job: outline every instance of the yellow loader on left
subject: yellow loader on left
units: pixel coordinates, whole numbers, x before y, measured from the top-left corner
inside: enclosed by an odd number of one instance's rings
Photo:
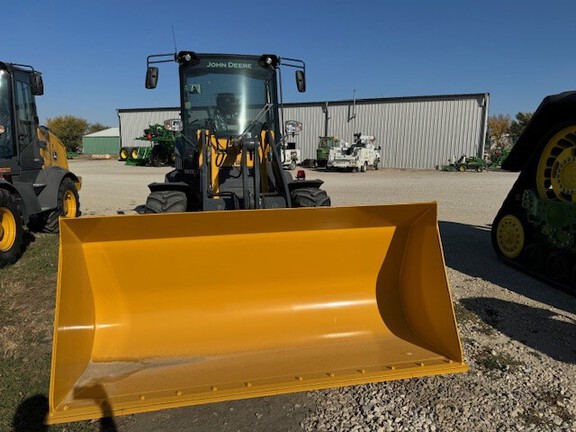
[[[35,101],[35,96],[43,95],[43,82],[41,74],[30,66],[0,62],[0,268],[13,264],[19,259],[25,249],[24,232],[25,227],[38,231],[59,232],[59,217],[76,217],[80,215],[79,198],[78,192],[81,187],[81,179],[69,171],[64,145],[47,129],[39,125]]]

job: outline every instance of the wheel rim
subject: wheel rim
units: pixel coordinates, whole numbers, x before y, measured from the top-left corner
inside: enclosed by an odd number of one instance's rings
[[[558,199],[568,202],[576,202],[576,126],[570,126],[557,133],[547,144],[540,158],[537,171],[537,184],[539,196],[544,199]]]
[[[122,159],[126,159],[128,156],[128,152],[124,149],[122,149],[120,155]]]
[[[518,218],[512,215],[507,215],[502,218],[498,224],[496,233],[498,248],[505,257],[512,259],[518,257],[524,248],[525,238],[523,226]]]
[[[77,202],[76,197],[72,191],[69,190],[64,193],[63,199],[63,216],[68,218],[72,218],[76,217],[77,211]]]
[[[0,208],[0,252],[5,252],[11,249],[15,242],[16,238],[16,234],[17,228],[16,221],[13,214],[9,209],[5,208]]]

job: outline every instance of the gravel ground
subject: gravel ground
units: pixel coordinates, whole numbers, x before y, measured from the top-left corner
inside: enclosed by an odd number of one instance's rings
[[[447,376],[423,378],[206,405],[117,418],[113,420],[117,431],[367,431],[574,431],[576,425],[576,297],[552,288],[502,264],[495,256],[490,244],[490,225],[503,200],[516,178],[516,174],[501,172],[469,173],[386,169],[364,173],[331,173],[307,169],[308,178],[322,178],[335,206],[427,201],[437,201],[439,205],[439,223],[465,358],[470,367],[469,373]],[[81,200],[84,215],[128,213],[146,200],[148,182],[161,181],[167,169],[126,166],[116,161],[72,160],[70,168],[84,179]]]

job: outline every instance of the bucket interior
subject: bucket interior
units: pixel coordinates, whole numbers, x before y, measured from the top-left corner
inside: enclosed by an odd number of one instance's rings
[[[59,422],[226,400],[459,371],[465,370],[444,266],[434,203],[383,206],[218,212],[63,219],[61,223],[60,260],[50,398],[50,421]]]

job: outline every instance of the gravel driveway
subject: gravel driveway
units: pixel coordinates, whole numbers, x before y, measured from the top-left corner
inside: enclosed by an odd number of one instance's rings
[[[502,264],[495,256],[490,244],[490,224],[517,176],[507,172],[455,173],[432,171],[386,169],[364,173],[334,173],[307,169],[307,177],[322,178],[335,206],[425,201],[437,201],[439,205],[439,221],[448,273],[455,304],[460,333],[470,371],[464,374],[424,378],[214,404],[115,418],[116,429],[123,432],[184,431],[477,431],[533,430],[538,431],[576,431],[576,298],[552,288]],[[106,215],[132,212],[136,206],[145,202],[148,182],[162,181],[167,168],[129,167],[117,161],[72,160],[71,170],[83,177],[83,188],[80,195],[83,215]]]

